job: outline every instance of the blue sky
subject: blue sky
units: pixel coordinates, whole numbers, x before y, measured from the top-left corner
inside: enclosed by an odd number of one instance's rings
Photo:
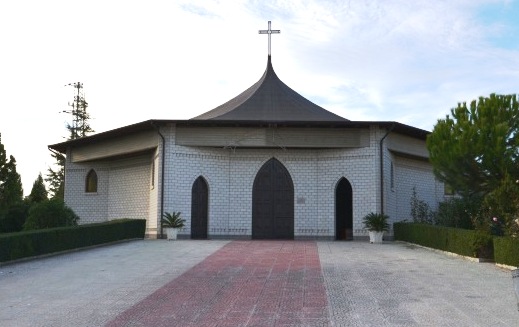
[[[496,28],[496,32],[490,40],[491,44],[496,47],[507,49],[518,49],[519,41],[519,25],[517,22],[519,15],[519,7],[516,2],[502,2],[499,6],[494,3],[491,3],[481,6],[476,17],[483,23]]]
[[[350,120],[396,121],[429,130],[458,103],[494,93],[504,94],[519,93],[519,25],[514,18],[519,16],[519,0],[459,0],[455,1],[403,0],[339,1],[324,0],[234,1],[130,1],[20,0],[0,2],[0,133],[8,154],[16,157],[26,195],[40,171],[45,174],[48,166],[54,164],[46,145],[62,142],[67,135],[65,124],[71,118],[62,113],[73,96],[73,89],[64,85],[79,81],[83,83],[94,130],[101,132],[150,119],[188,119],[214,108],[248,88],[260,78],[266,66],[267,52],[267,36],[258,34],[258,29],[266,29],[268,20],[272,20],[272,28],[281,30],[281,34],[272,36],[272,58],[275,71],[286,84],[315,103]]]

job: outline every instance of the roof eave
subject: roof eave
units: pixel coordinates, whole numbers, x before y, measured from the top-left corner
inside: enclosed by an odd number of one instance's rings
[[[377,125],[382,128],[391,129],[395,132],[425,140],[427,136],[430,132],[419,128],[392,121],[338,121],[334,122],[326,121],[321,122],[317,121],[266,121],[244,120],[152,120],[145,121],[96,134],[82,138],[49,145],[48,148],[62,153],[66,153],[68,147],[80,146],[89,143],[96,142],[128,134],[142,131],[155,130],[160,126],[168,124],[176,124],[180,126],[196,126],[205,127],[209,126],[216,127],[292,127],[337,128],[367,128],[372,125]]]
[[[156,129],[160,125],[168,120],[148,120],[137,123],[125,126],[111,130],[80,138],[50,145],[48,145],[48,148],[57,151],[61,153],[66,153],[68,147],[73,146],[78,146],[111,138],[120,136],[129,133],[133,133],[142,131],[146,131]]]

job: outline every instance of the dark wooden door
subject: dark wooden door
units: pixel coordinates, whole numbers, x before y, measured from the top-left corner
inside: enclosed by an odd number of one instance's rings
[[[352,188],[350,184],[346,178],[342,178],[339,182],[336,188],[335,200],[336,222],[336,240],[353,240],[353,216],[352,193]]]
[[[196,239],[207,239],[208,219],[208,187],[206,182],[204,178],[200,176],[195,181],[192,187],[192,194],[191,217],[191,238]]]
[[[294,190],[292,180],[289,173],[283,165],[276,159],[272,158],[266,163],[262,167],[257,174],[253,186],[252,225],[252,239],[294,239]]]

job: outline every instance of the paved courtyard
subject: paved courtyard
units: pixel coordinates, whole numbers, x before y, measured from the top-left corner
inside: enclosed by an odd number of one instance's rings
[[[138,240],[13,264],[0,266],[0,326],[318,326],[519,326],[519,317],[510,272],[489,263],[477,263],[403,243],[370,244],[366,242],[252,241]]]

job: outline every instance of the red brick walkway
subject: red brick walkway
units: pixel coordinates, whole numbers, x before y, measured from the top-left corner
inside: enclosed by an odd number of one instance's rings
[[[122,313],[107,326],[256,326],[329,326],[327,299],[316,243],[311,241],[233,241],[179,277],[164,286],[133,307]]]

